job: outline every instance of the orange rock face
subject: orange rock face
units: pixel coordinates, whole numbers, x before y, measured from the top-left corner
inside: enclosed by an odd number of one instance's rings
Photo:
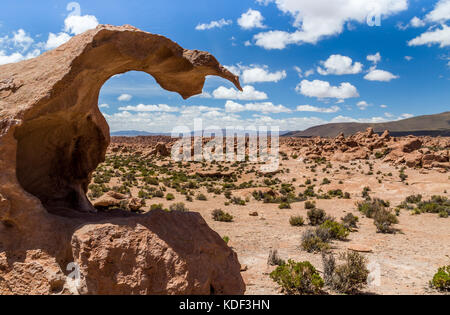
[[[60,47],[31,60],[0,66],[0,294],[42,294],[63,293],[106,294],[111,293],[130,294],[134,293],[157,294],[216,293],[239,294],[245,291],[236,256],[206,224],[195,215],[157,214],[142,216],[120,213],[98,214],[85,195],[92,172],[103,159],[110,141],[109,128],[97,105],[99,92],[103,84],[114,75],[134,70],[149,73],[166,90],[177,92],[184,98],[201,93],[206,75],[215,75],[230,80],[240,89],[238,78],[220,65],[214,57],[206,52],[186,50],[163,36],[150,34],[129,26],[118,27],[103,25],[73,38]],[[81,269],[81,286],[74,287],[66,267],[73,262]],[[125,262],[137,262],[133,268]]]

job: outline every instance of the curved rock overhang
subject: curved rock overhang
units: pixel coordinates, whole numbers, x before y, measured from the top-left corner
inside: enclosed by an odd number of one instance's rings
[[[184,49],[165,37],[144,32],[131,26],[120,26],[101,25],[96,28],[75,37],[65,44],[36,58],[18,63],[0,66],[0,221],[13,223],[24,213],[18,209],[32,209],[36,196],[48,211],[57,208],[67,208],[79,211],[92,211],[93,207],[85,196],[91,174],[103,160],[110,140],[108,125],[98,108],[98,98],[101,87],[112,76],[130,71],[143,71],[153,76],[163,89],[179,93],[185,99],[201,93],[207,75],[219,76],[232,82],[240,90],[239,78],[220,65],[214,57],[206,52]]]

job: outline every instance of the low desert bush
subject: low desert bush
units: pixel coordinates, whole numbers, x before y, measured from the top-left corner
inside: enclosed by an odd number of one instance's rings
[[[379,199],[374,199],[369,201],[365,201],[357,203],[358,210],[362,213],[367,217],[370,218],[374,218],[375,214],[379,211],[390,205],[389,202]]]
[[[349,230],[343,225],[337,222],[330,220],[326,220],[320,227],[329,231],[330,238],[338,240],[344,240],[348,237],[349,233]]]
[[[289,221],[291,226],[303,226],[304,224],[304,218],[301,216],[291,216],[290,221]]]
[[[315,209],[316,207],[316,206],[315,202],[310,201],[306,201],[305,204],[305,209]]]
[[[327,217],[325,210],[313,208],[315,209],[310,209],[307,213],[308,218],[310,223],[312,226],[316,226],[320,225],[326,221]]]
[[[342,218],[341,219],[343,225],[348,229],[353,229],[357,228],[357,224],[359,220],[359,218],[351,213],[348,213],[347,215]]]
[[[187,209],[184,203],[180,202],[181,203],[177,203],[173,204],[169,207],[170,211],[176,211],[185,212],[189,212],[189,209]]]
[[[291,205],[287,202],[283,202],[279,205],[279,209],[291,209]]]
[[[450,291],[450,265],[442,267],[440,267],[430,283],[431,286],[438,290],[443,291]]]
[[[170,201],[175,199],[175,197],[172,193],[168,193],[166,196],[166,200]]]
[[[391,226],[398,223],[399,222],[397,216],[390,211],[384,208],[375,213],[374,218],[374,223],[377,227],[377,231],[381,233],[395,233],[395,229]]]
[[[329,230],[318,227],[320,228],[312,229],[308,230],[303,233],[301,245],[304,250],[311,253],[321,252],[329,249],[329,245],[328,243],[330,239]]]
[[[288,263],[278,267],[269,276],[282,287],[283,292],[289,295],[314,294],[320,294],[324,285],[324,281],[318,272],[310,262],[296,262],[289,259]]]
[[[335,290],[341,293],[348,293],[346,294],[354,293],[362,289],[367,283],[369,272],[367,268],[367,260],[360,254],[356,252],[348,252],[340,254],[340,259],[344,263],[340,265],[336,265],[334,256],[330,253],[324,253],[322,256],[324,267],[324,276],[327,285],[331,287]]]
[[[203,194],[201,193],[197,195],[196,199],[200,201],[207,201],[207,197]]]
[[[281,266],[285,264],[286,262],[282,259],[279,257],[278,252],[277,250],[270,250],[267,263],[270,266]]]
[[[212,217],[215,221],[224,222],[232,222],[233,220],[233,216],[228,213],[227,213],[220,209],[217,209],[212,211]]]

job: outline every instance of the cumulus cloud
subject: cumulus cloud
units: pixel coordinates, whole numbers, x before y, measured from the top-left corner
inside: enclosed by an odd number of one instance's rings
[[[415,16],[411,19],[410,24],[411,26],[416,28],[425,26],[426,25],[424,21],[423,21],[419,18]]]
[[[100,103],[99,108],[109,108],[109,105],[105,103],[106,104],[101,104]]]
[[[430,21],[431,22],[442,22],[446,21],[450,19],[450,0],[440,0],[435,6],[433,10],[429,13],[426,16],[426,20]]]
[[[262,113],[288,113],[293,112],[287,108],[282,105],[275,105],[270,102],[254,103],[250,103],[243,105],[230,100],[228,100],[225,105],[225,111],[228,112],[234,113],[248,111],[254,111]]]
[[[16,32],[13,32],[13,36],[12,40],[15,46],[21,48],[23,52],[29,49],[29,47],[33,44],[34,40],[22,29],[20,29]]]
[[[129,101],[133,98],[132,95],[128,94],[121,94],[117,99],[117,100],[122,102],[127,101]]]
[[[264,18],[260,12],[256,10],[250,9],[247,12],[242,14],[238,21],[239,26],[244,29],[263,28],[265,27],[263,23]]]
[[[270,72],[267,65],[261,65],[263,66],[256,65],[246,66],[239,65],[235,66],[227,66],[228,69],[233,73],[240,76],[244,84],[254,83],[269,82],[279,82],[287,77],[286,71],[282,70],[283,71]]]
[[[361,110],[366,110],[368,106],[369,107],[370,105],[365,101],[361,101],[357,103],[357,107]]]
[[[376,81],[385,82],[389,82],[394,79],[398,79],[400,77],[384,70],[374,69],[374,68],[369,71],[369,73],[363,78],[369,81]]]
[[[342,109],[338,106],[333,106],[328,108],[324,108],[308,105],[299,105],[296,110],[300,112],[307,112],[326,113],[335,113],[341,110]]]
[[[198,24],[195,29],[200,31],[207,30],[215,28],[221,28],[225,26],[231,25],[233,22],[230,20],[221,19],[221,20],[216,21],[212,21],[209,23]]]
[[[9,64],[9,63],[13,63],[34,58],[40,55],[40,50],[36,49],[32,51],[24,55],[24,54],[17,52],[12,53],[8,55],[4,50],[0,50],[0,65]]]
[[[172,107],[166,104],[150,105],[138,104],[140,105],[132,106],[120,107],[119,110],[123,111],[144,112],[177,112],[179,109],[175,107]]]
[[[373,55],[369,55],[367,56],[367,60],[370,61],[375,64],[379,63],[381,60],[381,55],[378,51],[377,53]]]
[[[99,23],[96,17],[92,15],[86,15],[82,16],[74,15],[70,15],[65,19],[64,24],[65,25],[64,30],[65,32],[76,35],[80,34],[86,31],[97,27]]]
[[[312,81],[304,80],[296,87],[296,91],[301,94],[309,97],[326,98],[330,98],[345,99],[349,98],[360,97],[356,87],[346,81],[339,86],[331,86],[329,82],[325,81],[317,80]]]
[[[356,74],[362,72],[363,65],[358,62],[353,63],[353,61],[350,57],[344,56],[337,54],[331,56],[325,61],[320,62],[324,68],[320,67],[317,68],[317,72],[322,75],[335,75]]]
[[[50,33],[47,41],[45,45],[45,49],[48,50],[54,49],[60,46],[65,43],[71,39],[71,37],[69,34],[62,32],[58,34]]]
[[[428,31],[413,39],[408,42],[408,46],[414,46],[427,45],[438,44],[441,48],[445,47],[450,46],[450,27],[444,24],[443,23],[442,28],[438,28]]]
[[[243,92],[239,91],[234,88],[227,88],[222,86],[213,91],[213,97],[217,99],[240,100],[265,100],[268,98],[267,93],[256,90],[253,86],[247,85],[243,87]]]
[[[375,13],[385,16],[389,16],[408,9],[408,0],[361,0],[357,1],[353,0],[342,0],[338,1],[320,0],[311,1],[309,0],[274,0],[278,8],[284,13],[289,14],[294,17],[294,21],[293,25],[298,30],[292,33],[278,30],[260,33],[255,35],[256,45],[260,46],[266,49],[284,49],[287,45],[294,44],[310,43],[314,44],[327,37],[342,33],[345,25],[351,22],[363,23],[367,21],[367,18]],[[271,1],[261,0],[266,4]]]

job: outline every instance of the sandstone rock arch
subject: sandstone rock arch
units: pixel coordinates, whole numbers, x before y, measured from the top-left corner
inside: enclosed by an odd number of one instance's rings
[[[155,221],[167,224],[174,219],[157,212],[141,218],[106,218],[89,215],[69,218],[52,215],[53,209],[64,208],[87,212],[94,210],[85,196],[91,173],[104,158],[109,141],[109,128],[97,105],[100,88],[111,76],[133,70],[147,72],[166,90],[176,92],[185,98],[201,93],[207,75],[215,75],[230,80],[240,90],[239,79],[219,64],[213,56],[205,52],[184,49],[165,37],[144,32],[130,26],[101,25],[76,37],[65,44],[36,58],[18,63],[0,66],[0,293],[51,293],[64,291],[65,263],[76,260],[85,270],[83,293],[204,293],[212,287],[219,293],[243,293],[244,287],[240,274],[236,254],[222,244],[218,235],[208,228],[204,220],[193,214],[177,217],[190,223],[182,223],[180,233],[195,227],[209,241],[182,247],[168,235],[158,230]],[[136,279],[136,270],[132,270],[120,290],[108,291],[112,284],[98,278],[100,271],[82,259],[85,240],[95,233],[97,242],[87,251],[95,255],[95,247],[116,246],[103,240],[113,231],[125,240],[128,234],[143,241],[134,244],[120,242],[117,246],[128,253],[141,252],[144,247],[154,260],[160,252],[152,250],[153,241],[173,249],[173,256],[186,264],[177,273],[173,270],[176,259],[168,261],[162,267],[172,270],[166,277],[183,279],[183,274],[198,264],[204,271],[197,270],[187,284],[168,287],[160,283],[156,286],[147,282],[157,271],[147,276],[141,269],[142,279]],[[25,278],[34,273],[34,279],[24,282],[18,278]],[[211,253],[195,259],[194,252]],[[216,261],[217,266],[206,267],[208,260]],[[87,228],[89,222],[98,226],[94,230]],[[202,278],[201,286],[191,285]],[[136,269],[149,267],[137,263]],[[230,274],[229,280],[225,280],[224,272]],[[122,270],[121,265],[118,261],[117,270]]]

